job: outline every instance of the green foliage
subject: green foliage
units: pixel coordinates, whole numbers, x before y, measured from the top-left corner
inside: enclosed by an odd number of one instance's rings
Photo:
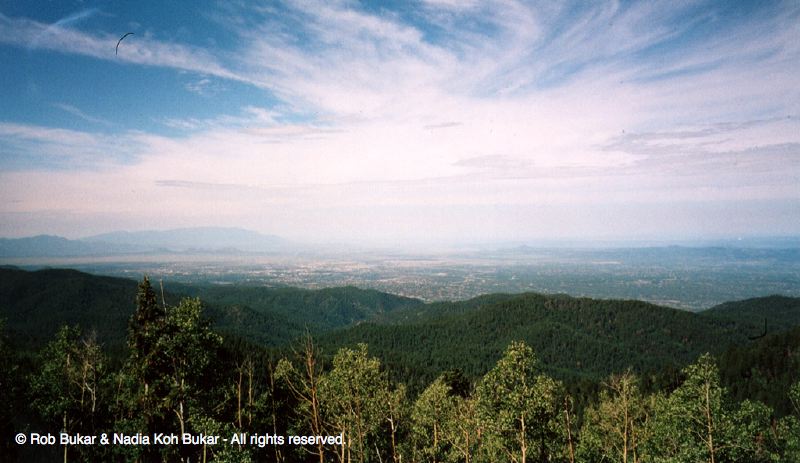
[[[315,329],[325,329],[380,314],[380,324],[366,323],[325,338],[323,346],[338,347],[330,363],[307,336],[291,358],[240,339],[223,339],[205,316],[200,299],[185,298],[176,304],[164,304],[146,279],[139,285],[134,314],[128,314],[136,287],[128,284],[123,299],[128,326],[128,344],[115,344],[127,359],[121,367],[108,360],[100,342],[64,326],[28,365],[22,352],[0,337],[0,366],[7,375],[0,379],[4,402],[18,404],[23,389],[13,382],[24,377],[30,408],[42,430],[80,432],[186,432],[228,435],[234,432],[346,436],[343,446],[214,446],[66,448],[68,458],[95,461],[230,461],[487,462],[560,461],[681,462],[688,461],[739,462],[800,461],[800,380],[797,376],[798,329],[771,334],[757,341],[747,341],[748,329],[710,315],[701,316],[634,301],[600,301],[533,294],[488,296],[465,302],[411,307],[405,299],[350,288],[320,291],[259,289],[242,293],[241,306],[232,306],[237,290],[194,289],[217,297],[217,307],[247,307],[247,313],[275,314],[274,322],[294,308],[310,317],[316,303],[322,312]],[[73,285],[88,288],[84,300],[90,308],[105,307],[90,296],[96,278],[73,271],[11,276],[28,282],[0,282],[0,295],[30,308],[43,303],[29,284],[45,276],[66,294],[61,307],[78,310]],[[52,460],[54,455],[9,454],[3,446],[3,460]],[[764,391],[784,397],[785,410],[774,413]],[[114,294],[117,280],[96,284],[99,294]],[[0,425],[14,427],[14,408],[5,408]],[[719,366],[710,355],[697,355],[701,348],[723,354]],[[286,327],[275,327],[279,337],[289,332]],[[364,338],[378,357],[369,357]],[[550,376],[570,379],[564,386]]]
[[[419,395],[412,408],[411,421],[412,459],[416,461],[437,462],[448,462],[471,461],[476,453],[480,438],[478,417],[475,400],[467,394],[468,391],[456,389],[453,385],[459,388],[463,387],[463,379],[458,372],[449,371],[443,374],[432,383]]]
[[[748,399],[761,401],[773,408],[779,417],[791,413],[792,407],[786,392],[793,383],[800,381],[800,326],[788,331],[769,335],[763,338],[740,345],[732,346],[721,355],[719,362],[722,382],[730,392],[733,400],[738,401]]]
[[[479,417],[475,398],[471,397],[462,397],[457,394],[454,398],[455,404],[453,414],[444,429],[445,433],[445,439],[448,443],[450,447],[447,457],[447,462],[468,462],[472,461],[478,453],[481,443],[481,431]]]
[[[221,336],[211,330],[208,322],[202,318],[202,307],[199,299],[184,299],[179,305],[167,311],[161,334],[157,338],[153,349],[160,361],[162,373],[160,380],[165,384],[166,396],[162,397],[165,406],[171,407],[183,429],[185,417],[189,415],[183,408],[193,405],[198,406],[198,401],[206,390],[204,381],[210,373],[209,368],[222,341]]]
[[[229,337],[241,337],[262,346],[285,346],[308,330],[328,353],[364,341],[388,369],[393,380],[405,383],[416,394],[445,370],[460,369],[471,381],[488,371],[510,341],[521,338],[534,347],[549,374],[570,384],[586,380],[598,382],[612,373],[631,368],[638,373],[661,371],[668,366],[678,370],[705,351],[720,355],[729,345],[749,347],[748,337],[761,331],[764,314],[773,314],[790,325],[792,313],[796,318],[798,298],[771,297],[724,304],[699,315],[636,301],[595,300],[562,296],[492,294],[465,301],[422,304],[415,300],[352,287],[315,290],[242,286],[194,286],[167,284],[166,305],[175,305],[180,298],[168,290],[185,295],[202,296],[206,313],[217,331]],[[124,335],[135,285],[131,280],[95,276],[70,270],[25,271],[0,268],[0,317],[8,317],[7,329],[22,346],[39,347],[64,324],[79,325],[97,333],[97,339],[113,357],[125,351]],[[799,378],[794,378],[747,386],[748,392],[740,392],[726,370],[732,364],[721,358],[723,381],[738,401],[746,395],[769,403],[781,414],[786,414],[788,404],[771,401],[786,394],[774,393]],[[797,369],[775,367],[774,371],[791,372]],[[770,319],[770,332],[780,325]],[[650,377],[643,378],[643,387],[649,388]],[[152,296],[151,302],[160,302],[160,294]],[[780,358],[772,353],[764,353],[772,359]]]
[[[729,410],[724,406],[723,397],[724,392],[719,383],[718,370],[711,355],[704,354],[698,361],[685,369],[686,381],[668,397],[658,403],[656,414],[657,418],[654,428],[654,441],[659,452],[651,451],[659,454],[662,461],[720,461],[720,450],[727,444],[722,438],[729,433],[726,427],[730,425]]]
[[[297,356],[299,368],[282,358],[272,374],[258,376],[254,352],[219,351],[221,339],[203,321],[200,301],[189,299],[165,310],[152,339],[159,356],[163,382],[156,381],[149,387],[159,432],[187,432],[226,436],[247,428],[260,433],[318,435],[343,433],[345,445],[294,452],[282,446],[253,447],[225,444],[141,449],[119,446],[66,449],[70,459],[164,461],[240,461],[477,462],[577,461],[662,462],[706,461],[713,462],[761,462],[794,461],[800,447],[797,436],[800,429],[800,382],[788,391],[794,413],[773,424],[770,408],[756,401],[732,402],[720,382],[717,367],[711,355],[705,355],[683,370],[683,380],[674,391],[647,396],[640,391],[638,378],[629,371],[609,377],[596,403],[585,410],[579,432],[570,423],[571,405],[559,383],[546,375],[531,348],[522,342],[511,343],[492,369],[478,381],[474,394],[454,389],[464,378],[450,371],[433,381],[412,403],[403,386],[392,387],[376,358],[369,357],[366,345],[338,350],[329,372],[322,369],[310,337]],[[128,410],[107,421],[108,389],[100,374],[95,422],[86,399],[93,386],[91,371],[106,372],[99,348],[74,329],[64,328],[42,353],[39,370],[31,378],[31,402],[46,422],[69,431],[111,428],[133,434],[146,431],[147,422],[130,418],[143,410]],[[138,383],[130,370],[122,370],[113,380],[117,392]],[[140,407],[144,390],[133,386],[128,392]],[[210,374],[210,370],[224,370],[224,374]],[[281,417],[275,413],[279,407],[286,415]]]
[[[697,362],[685,368],[686,381],[668,397],[660,399],[656,408],[650,451],[656,461],[706,461],[711,462],[772,461],[777,457],[770,431],[771,409],[759,403],[746,401],[737,406],[730,401],[725,390],[720,383],[718,370],[714,358],[704,353]]]
[[[324,393],[322,383],[322,365],[317,351],[310,336],[306,336],[303,340],[302,350],[295,352],[295,358],[300,366],[296,368],[292,362],[285,358],[280,360],[275,369],[274,378],[280,383],[285,384],[297,404],[293,408],[293,414],[294,426],[290,426],[294,432],[309,435],[322,435],[325,430],[325,424],[323,423],[321,397]],[[321,463],[325,460],[326,448],[321,444],[314,447],[306,447],[304,452],[317,457]],[[273,423],[277,422],[277,418],[273,413]]]
[[[777,425],[776,433],[777,447],[783,454],[784,461],[800,461],[800,381],[791,386],[787,394],[791,404],[791,413],[780,420]]]
[[[165,308],[158,305],[149,281],[146,277],[139,286],[136,310],[130,321],[129,338],[130,354],[125,370],[119,376],[119,395],[118,408],[121,416],[119,423],[123,429],[139,429],[150,435],[157,432],[182,434],[191,430],[190,417],[197,423],[207,423],[214,411],[209,408],[211,398],[217,399],[225,396],[216,384],[214,362],[218,362],[222,340],[220,335],[211,330],[210,324],[202,315],[202,306],[199,299],[183,299],[177,306]],[[160,452],[164,458],[176,458],[180,452],[176,449],[150,446],[143,449],[145,459],[156,459],[156,452]]]
[[[69,433],[80,433],[91,435],[98,429],[102,429],[106,404],[105,390],[106,372],[105,358],[100,348],[92,338],[83,338],[78,328],[65,326],[58,333],[55,340],[48,344],[42,352],[39,370],[30,379],[31,406],[50,428]],[[64,445],[64,458],[73,453],[88,459],[96,458],[103,447],[91,446],[76,446],[73,450]]]
[[[720,320],[742,329],[749,330],[751,337],[761,335],[764,327],[764,321],[767,320],[767,333],[776,333],[800,325],[800,298],[775,295],[771,296],[724,303],[701,312],[701,316]]]
[[[558,422],[559,410],[559,384],[539,371],[538,363],[531,348],[522,342],[513,342],[494,368],[487,373],[477,387],[477,406],[479,423],[484,432],[484,448],[489,459],[495,461],[505,460],[524,463],[530,458],[546,461],[559,453],[562,437]]]
[[[125,345],[126,324],[130,316],[132,298],[136,290],[136,284],[133,280],[95,276],[72,270],[44,270],[29,272],[15,269],[1,268],[0,273],[0,317],[6,318],[9,334],[17,334],[15,338],[20,347],[30,349],[40,348],[53,338],[62,326],[81,326],[88,332],[96,333],[97,342],[111,349],[122,351]]]
[[[590,461],[629,462],[637,461],[642,453],[642,445],[649,437],[648,421],[652,412],[650,404],[640,392],[638,386],[638,380],[632,372],[628,371],[618,375],[612,375],[605,384],[597,404],[586,409],[584,415],[584,419],[578,455],[581,460]]]
[[[140,325],[163,309],[160,291],[145,295],[133,280],[92,275],[74,270],[54,269],[31,272],[9,268],[0,268],[0,318],[7,318],[7,327],[26,348],[42,347],[62,325],[78,325],[97,333],[97,340],[116,354],[124,352],[132,295],[138,293],[137,303],[150,307],[151,311],[140,311]],[[419,300],[351,287],[310,290],[294,288],[270,288],[246,286],[226,287],[165,283],[166,306],[176,305],[182,297],[201,297],[206,305],[206,314],[219,332],[235,335],[266,346],[286,345],[309,330],[314,333],[355,323],[402,308],[421,304]]]
[[[221,442],[216,445],[209,445],[203,444],[199,452],[199,461],[213,461],[217,463],[248,463],[252,461],[251,449],[250,446],[244,445],[231,444],[227,442]],[[239,430],[230,423],[224,423],[207,416],[198,415],[190,417],[189,422],[193,431],[197,433],[201,433],[208,436],[231,436]]]
[[[780,452],[780,446],[776,441],[776,436],[771,428],[773,415],[773,410],[761,402],[745,400],[738,405],[730,404],[733,410],[729,432],[725,439],[728,443],[728,447],[724,449],[723,460],[734,462],[746,461],[753,462],[764,462],[781,461]]]
[[[457,404],[457,397],[452,394],[452,390],[443,377],[439,377],[422,392],[414,403],[411,416],[412,424],[412,437],[414,442],[415,458],[423,461],[436,462],[444,461],[447,454],[452,447],[446,436],[448,428],[453,426]]]
[[[146,275],[138,286],[136,301],[136,309],[129,325],[129,343],[132,353],[137,354],[141,352],[145,352],[150,353],[153,349],[153,345],[158,335],[158,331],[162,324],[165,314],[165,308],[161,307],[157,302],[155,293],[150,283],[149,279]]]
[[[245,307],[262,314],[270,313],[291,323],[298,330],[295,334],[301,334],[307,329],[314,332],[345,326],[383,314],[389,314],[404,307],[420,305],[420,301],[413,299],[372,290],[359,289],[352,286],[314,290],[294,288],[271,288],[247,286],[203,286],[191,291],[208,303],[223,307]]]
[[[5,321],[0,318],[0,373],[0,421],[0,455],[16,456],[17,446],[14,442],[12,437],[16,432],[15,418],[19,416],[25,404],[23,391],[27,390],[20,368],[17,353],[14,348],[10,345],[5,332]]]
[[[355,349],[342,348],[338,351],[333,360],[333,367],[329,374],[325,376],[320,388],[321,401],[333,434],[343,433],[345,444],[338,450],[340,458],[363,463],[374,460],[371,448],[378,440],[378,434],[385,418],[386,404],[389,397],[389,386],[385,374],[380,371],[380,362],[375,358],[369,358],[366,344],[361,344]]]
[[[585,379],[599,381],[610,374],[631,368],[638,373],[657,371],[669,366],[677,369],[691,362],[702,352],[718,353],[731,344],[747,342],[747,330],[739,330],[711,317],[636,301],[601,300],[532,294],[510,296],[484,297],[461,303],[432,304],[426,312],[410,317],[408,322],[384,324],[366,323],[321,335],[319,344],[329,350],[365,341],[393,374],[393,379],[407,383],[412,391],[420,391],[443,371],[457,368],[473,379],[487,372],[510,341],[522,339],[535,349],[548,373],[559,379],[574,381]]]

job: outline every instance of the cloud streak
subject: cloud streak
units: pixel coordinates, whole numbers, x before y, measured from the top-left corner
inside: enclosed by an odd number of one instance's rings
[[[112,125],[110,121],[92,116],[87,114],[78,108],[74,106],[68,104],[62,103],[54,103],[53,106],[88,122],[89,122],[106,126],[110,126]]]
[[[190,71],[238,81],[246,80],[225,68],[214,55],[203,49],[196,47],[153,40],[146,37],[140,37],[125,44],[124,54],[115,55],[115,45],[120,38],[110,34],[91,34],[67,27],[71,22],[50,25],[24,18],[11,18],[0,13],[0,43],[26,47],[30,49],[47,50],[68,54],[77,54],[105,60],[114,60],[119,62],[150,66],[157,66]],[[51,38],[44,41],[44,37]]]
[[[135,134],[119,135],[104,135],[66,129],[0,122],[0,166],[2,170],[27,171],[33,175],[40,170],[68,170],[74,172],[81,172],[87,170],[107,170],[135,162],[136,158],[142,147]]]

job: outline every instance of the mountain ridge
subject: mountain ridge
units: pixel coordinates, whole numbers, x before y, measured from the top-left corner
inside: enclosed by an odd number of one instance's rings
[[[205,307],[205,314],[219,330],[267,346],[282,345],[298,337],[308,330],[313,333],[364,320],[375,313],[393,310],[404,305],[421,303],[417,300],[353,287],[320,289],[239,287],[239,294],[229,297],[232,288],[182,284],[166,282],[164,297],[167,306],[175,305],[182,297],[200,297]],[[126,341],[128,320],[134,312],[137,281],[125,278],[94,275],[70,269],[47,269],[32,271],[0,267],[0,318],[6,319],[6,330],[31,348],[49,341],[61,325],[80,325],[84,330],[95,331],[99,341],[116,348],[122,348]]]
[[[730,302],[724,307],[705,315],[634,300],[603,300],[557,295],[552,296],[535,293],[483,296],[460,303],[438,303],[425,306],[431,310],[421,313],[418,308],[402,309],[387,316],[323,334],[319,344],[330,351],[360,342],[366,342],[374,354],[389,364],[392,371],[411,371],[413,367],[420,376],[415,381],[425,385],[443,370],[458,369],[470,376],[482,376],[510,341],[522,340],[530,344],[557,377],[584,376],[595,380],[630,367],[640,372],[684,365],[706,351],[719,355],[731,346],[748,344],[756,326],[752,323],[762,315],[748,315],[740,320],[725,315],[725,310],[738,310],[738,302]],[[762,299],[748,299],[742,303],[768,312],[773,295]],[[784,330],[800,324],[800,309],[782,321]],[[784,298],[799,308],[800,298]],[[782,332],[776,328],[771,334]]]
[[[41,235],[19,238],[0,238],[0,258],[84,257],[132,254],[165,253],[184,253],[188,252],[205,253],[269,253],[289,250],[297,245],[280,237],[239,228],[225,227],[194,227],[163,230],[137,231],[118,231],[85,237],[80,239],[70,239],[54,235]]]

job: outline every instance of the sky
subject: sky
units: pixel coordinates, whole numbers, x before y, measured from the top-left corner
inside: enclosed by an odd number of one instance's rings
[[[205,226],[242,227],[299,241],[398,244],[557,240],[647,240],[799,235],[800,223],[800,2],[649,1],[645,2],[532,2],[497,0],[189,2],[23,2],[0,0],[0,237],[51,234],[75,238],[106,232]]]

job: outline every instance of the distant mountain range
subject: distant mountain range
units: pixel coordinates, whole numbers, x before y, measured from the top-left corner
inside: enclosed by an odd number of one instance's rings
[[[57,236],[47,235],[13,239],[0,238],[0,258],[49,257],[77,257],[145,253],[223,252],[233,254],[240,252],[274,252],[287,249],[291,244],[280,237],[237,228],[213,227],[201,227],[166,230],[155,230],[131,232],[121,231],[92,236],[77,240],[72,240]]]

